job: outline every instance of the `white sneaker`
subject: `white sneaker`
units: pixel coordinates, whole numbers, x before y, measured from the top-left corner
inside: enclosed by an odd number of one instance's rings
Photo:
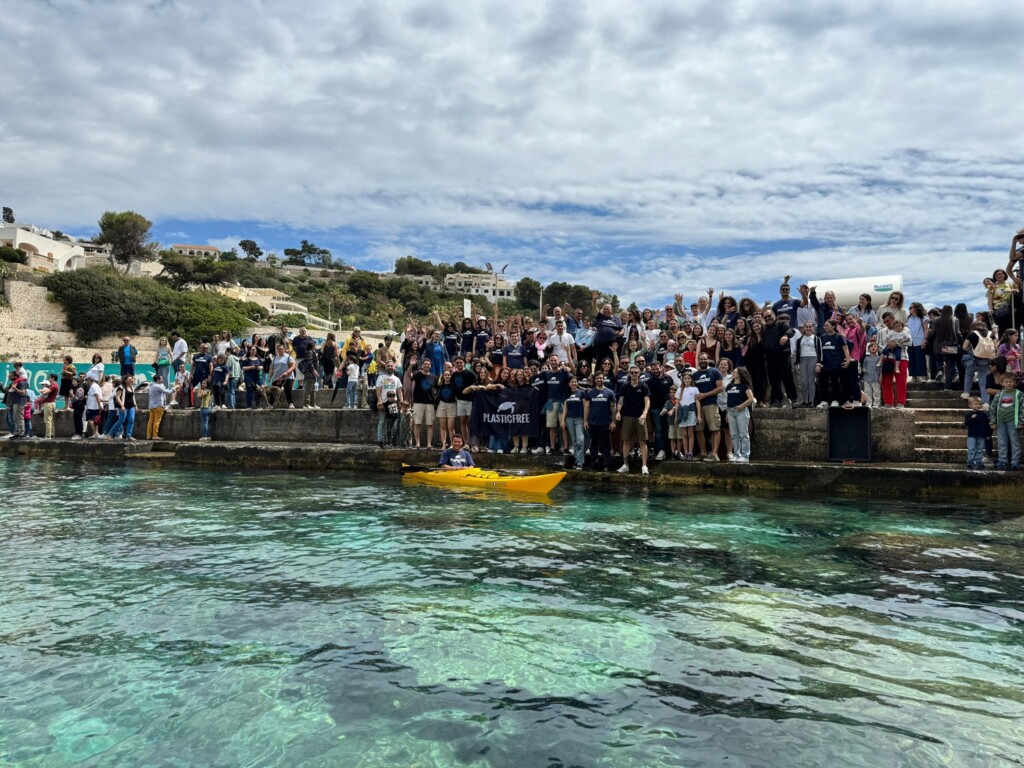
[[[732,453],[727,453],[726,458],[727,460],[732,461],[736,458],[734,454]]]
[[[658,452],[659,453],[655,456],[655,460],[660,461],[664,460],[666,457],[666,451],[662,450]]]
[[[649,475],[649,470],[648,468],[645,464],[641,469],[641,474],[647,476],[645,475]]]
[[[532,453],[535,455],[540,455],[545,453],[545,449],[542,447],[538,447],[534,449],[533,449]]]
[[[964,393],[961,393],[960,397],[965,400],[969,399],[970,395],[970,393],[966,392],[962,392]]]
[[[294,404],[289,404],[288,409],[295,409],[295,408]]]
[[[839,405],[838,401],[832,401],[831,403],[831,407],[838,407]]]
[[[823,401],[817,406],[820,409],[827,408],[828,404],[827,403]]]
[[[629,472],[629,468],[627,464],[624,463],[617,471],[618,473],[622,474],[626,474]]]

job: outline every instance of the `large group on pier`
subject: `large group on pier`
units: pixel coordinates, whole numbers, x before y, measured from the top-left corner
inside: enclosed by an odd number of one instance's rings
[[[159,341],[148,389],[147,438],[159,439],[160,420],[167,406],[200,410],[203,440],[209,438],[209,415],[221,408],[318,408],[317,391],[332,390],[330,401],[346,408],[369,407],[379,412],[378,443],[422,448],[435,446],[435,424],[441,449],[459,434],[470,449],[520,453],[565,452],[580,466],[610,467],[613,457],[636,451],[646,474],[648,448],[659,458],[749,461],[751,409],[792,407],[905,408],[908,381],[938,380],[947,391],[959,386],[965,400],[976,388],[981,411],[1002,388],[1005,373],[1021,386],[1021,266],[1024,233],[1013,238],[1009,264],[984,279],[988,308],[972,314],[964,303],[927,308],[895,290],[882,297],[863,293],[851,307],[839,306],[833,293],[803,283],[794,287],[786,275],[775,301],[760,303],[709,289],[688,304],[682,293],[662,308],[616,310],[594,293],[590,307],[545,306],[538,314],[437,319],[436,326],[411,323],[372,345],[356,327],[340,344],[333,332],[317,340],[305,328],[236,340],[226,331],[202,342],[194,352],[178,333]],[[25,434],[25,419],[16,406],[42,408],[49,437],[58,396],[76,415],[76,436],[131,437],[136,404],[137,351],[127,336],[114,354],[118,375],[109,374],[100,355],[81,373],[68,358],[62,372],[37,395],[14,373],[6,393],[9,426],[15,435]],[[535,388],[542,404],[545,432],[540,438],[482,439],[469,431],[474,398],[481,390]]]

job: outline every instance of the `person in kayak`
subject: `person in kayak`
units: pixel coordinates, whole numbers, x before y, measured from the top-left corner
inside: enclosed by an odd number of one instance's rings
[[[456,434],[451,438],[452,446],[441,453],[439,464],[439,469],[444,471],[462,469],[475,466],[471,454],[463,448],[463,440],[461,435]]]

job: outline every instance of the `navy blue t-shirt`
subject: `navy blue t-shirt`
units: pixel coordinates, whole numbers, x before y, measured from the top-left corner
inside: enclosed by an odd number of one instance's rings
[[[745,403],[748,397],[749,387],[741,381],[733,380],[725,390],[727,397],[727,407],[734,408]]]
[[[476,356],[483,356],[485,353],[486,344],[491,338],[490,334],[485,330],[477,330],[475,334],[476,352]]]
[[[827,370],[834,370],[840,367],[845,360],[845,356],[843,351],[846,347],[848,342],[844,337],[838,334],[823,334],[820,336],[822,352],[822,361],[823,367]]]
[[[561,401],[565,399],[568,391],[568,383],[571,375],[566,371],[561,370],[557,371],[545,371],[540,374],[546,380],[547,388],[547,397],[548,401]]]
[[[618,332],[622,327],[622,323],[618,316],[614,315],[607,317],[602,313],[599,313],[594,321],[594,327],[596,332],[595,339],[595,343],[608,345],[614,342],[618,337]]]
[[[522,344],[513,345],[509,344],[503,349],[503,355],[507,363],[507,367],[511,369],[523,369],[525,361],[525,351]]]
[[[444,333],[443,339],[446,350],[450,359],[452,359],[457,356],[460,348],[461,338],[462,338],[460,333],[456,331],[449,331]]]
[[[223,384],[227,382],[229,371],[228,365],[216,365],[213,370],[212,384]]]
[[[448,466],[461,468],[466,467],[475,467],[471,454],[467,451],[463,449],[457,452],[453,448],[448,448],[440,455],[439,466]]]
[[[694,385],[701,394],[707,394],[716,388],[723,378],[722,374],[717,368],[709,367],[704,370],[697,369],[693,374]]]
[[[471,355],[473,350],[473,343],[476,333],[473,329],[461,331],[461,344],[460,351],[463,357],[467,357]]]
[[[194,386],[198,386],[199,382],[208,379],[211,373],[212,357],[208,354],[198,354],[193,357],[192,364],[192,381]]]
[[[585,398],[589,403],[589,424],[595,426],[609,426],[612,421],[612,408],[616,400],[615,393],[606,387],[600,389],[594,388],[587,391]]]
[[[773,310],[777,317],[784,313],[789,315],[790,319],[790,325],[796,328],[797,322],[797,311],[801,304],[801,299],[791,298],[787,300],[779,299],[772,306]]]
[[[542,373],[538,373],[529,377],[530,385],[538,394],[538,404],[542,409],[548,400],[548,392],[547,381]]]
[[[583,402],[585,397],[586,391],[578,388],[575,392],[571,392],[567,397],[565,401],[565,414],[566,418],[583,418]]]

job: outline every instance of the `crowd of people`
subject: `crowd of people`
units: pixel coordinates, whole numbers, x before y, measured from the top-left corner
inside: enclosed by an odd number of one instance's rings
[[[332,332],[316,340],[304,329],[236,340],[227,331],[202,340],[194,353],[179,333],[159,340],[145,394],[150,409],[146,438],[157,439],[166,408],[198,408],[204,439],[209,439],[209,416],[218,409],[243,407],[317,408],[316,391],[329,389],[341,408],[357,408],[362,401],[378,413],[378,444],[447,450],[457,435],[469,451],[565,453],[580,467],[629,469],[628,453],[639,456],[641,472],[648,472],[648,449],[657,459],[749,461],[751,410],[784,407],[905,408],[908,381],[939,380],[946,391],[957,387],[965,400],[976,390],[978,411],[987,411],[993,396],[1001,399],[989,416],[995,429],[1001,429],[1006,380],[1021,389],[1021,265],[1024,231],[1013,238],[1008,265],[984,279],[988,307],[972,314],[963,303],[927,309],[896,290],[881,298],[862,293],[851,307],[839,306],[833,293],[783,279],[777,300],[761,303],[708,290],[687,306],[681,293],[662,309],[615,310],[594,292],[590,308],[544,307],[536,318],[525,315],[437,319],[437,325],[408,324],[402,334],[390,333],[374,347],[355,328],[342,344]],[[58,401],[75,413],[75,436],[131,439],[136,407],[136,367],[144,364],[128,336],[112,356],[120,370],[109,374],[99,354],[88,371],[78,372],[70,358],[39,394],[27,390],[27,378],[14,371],[5,393],[9,429],[15,438],[30,433],[32,409],[42,409],[49,438]],[[482,438],[469,430],[474,398],[480,391],[530,387],[538,392],[544,420],[542,437]],[[1013,429],[999,440],[1006,467],[1020,466],[1019,414],[1014,410]]]

